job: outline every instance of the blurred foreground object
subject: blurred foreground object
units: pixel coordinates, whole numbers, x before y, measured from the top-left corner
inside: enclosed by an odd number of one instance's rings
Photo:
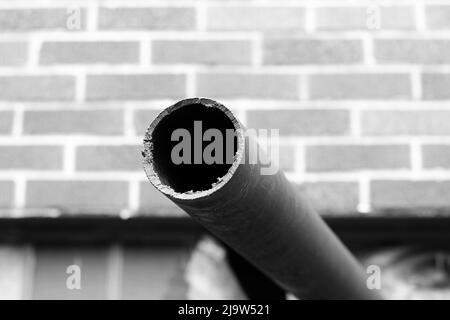
[[[362,259],[363,264],[368,265],[377,264],[382,271],[381,284],[386,298],[400,300],[415,300],[419,299],[432,300],[446,300],[450,299],[450,256],[448,248],[442,250],[426,248],[402,247],[397,248],[385,249],[368,255]]]
[[[378,292],[369,290],[366,285],[366,278],[362,269],[351,254],[325,224],[318,214],[312,210],[280,171],[272,175],[261,175],[263,166],[259,158],[255,164],[245,160],[250,149],[257,143],[253,138],[244,136],[245,129],[229,110],[219,103],[209,99],[194,98],[181,101],[161,112],[148,128],[144,141],[144,167],[148,178],[154,186],[223,241],[255,265],[287,291],[302,299],[380,299]],[[235,131],[234,157],[232,163],[212,164],[174,164],[172,157],[172,151],[177,142],[172,141],[172,133],[178,129],[186,129],[192,137],[198,134],[193,121],[201,121],[203,128],[216,128],[225,136],[228,128]]]
[[[226,258],[226,251],[215,240],[210,237],[204,237],[198,242],[187,266],[186,273],[186,280],[189,285],[189,289],[187,298],[194,300],[200,299],[215,300],[222,300],[227,299],[242,300],[247,298],[244,292],[240,286],[228,264]]]

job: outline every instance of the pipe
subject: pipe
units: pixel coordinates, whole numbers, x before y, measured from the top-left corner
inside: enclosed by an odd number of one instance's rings
[[[319,216],[307,203],[302,194],[290,184],[281,171],[271,175],[261,175],[261,169],[264,165],[260,162],[254,163],[245,160],[254,139],[243,134],[245,128],[226,107],[215,101],[203,98],[194,98],[180,101],[161,112],[148,128],[144,140],[144,169],[150,182],[160,191],[215,235],[248,260],[287,291],[302,299],[377,299],[381,298],[378,292],[368,289],[366,285],[366,275],[356,260],[332,232]],[[232,129],[235,133],[234,157],[232,163],[214,164],[173,164],[171,152],[179,140],[171,141],[172,132],[179,128],[184,128],[192,135],[196,136],[194,121],[202,121],[203,129],[216,128],[225,135],[226,129]],[[193,151],[201,151],[194,141]]]

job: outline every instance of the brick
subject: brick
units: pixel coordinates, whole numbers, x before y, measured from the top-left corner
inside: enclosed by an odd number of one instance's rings
[[[154,63],[159,64],[172,64],[176,63],[191,64],[201,64],[214,65],[218,64],[231,65],[251,64],[252,52],[250,41],[244,40],[231,40],[227,41],[217,40],[204,41],[192,40],[194,41],[186,40],[182,41],[178,40],[171,41],[167,40],[157,40],[152,43],[152,58]]]
[[[425,145],[422,147],[423,157],[423,166],[426,168],[450,168],[450,145],[445,145],[437,144],[435,145]]]
[[[450,6],[438,5],[429,5],[431,6],[426,6],[425,10],[426,18],[426,24],[429,29],[450,29]]]
[[[7,111],[0,111],[0,134],[10,134],[12,130],[13,120],[13,112]]]
[[[117,29],[124,30],[135,29],[158,30],[191,30],[195,28],[196,24],[195,12],[194,8],[186,7],[155,7],[151,8],[101,8],[99,11],[99,29]]]
[[[299,99],[298,86],[299,79],[296,75],[270,74],[239,74],[211,73],[209,74],[199,74],[197,77],[197,96],[202,96],[231,99],[247,98],[264,99]]]
[[[122,134],[124,130],[123,112],[118,110],[64,110],[56,111],[52,110],[50,111],[28,111],[24,113],[24,120],[23,129],[25,134],[71,134],[94,135],[115,135]]]
[[[98,246],[80,246],[76,247],[72,246],[45,246],[41,245],[36,248],[35,255],[35,265],[34,280],[32,296],[33,299],[60,299],[64,300],[91,299],[107,299],[108,277],[108,252],[106,247]],[[81,289],[77,290],[75,289],[71,290],[67,288],[66,281],[72,273],[67,273],[67,268],[72,265],[76,265],[80,267],[81,277]]]
[[[398,181],[388,181],[380,180],[371,182],[371,197],[372,207],[376,209],[395,208],[448,208],[450,204],[450,181],[408,181],[404,180]]]
[[[298,7],[264,7],[248,6],[246,7],[228,6],[226,7],[211,7],[207,9],[207,29],[214,30],[248,30],[267,31],[286,30],[301,31],[305,29],[305,9]]]
[[[267,135],[267,142],[262,139],[257,137],[258,143],[259,146],[263,155],[255,155],[264,162],[264,167],[270,168],[269,164],[275,166],[278,162],[278,168],[286,172],[291,172],[295,171],[296,157],[296,150],[295,146],[288,145],[284,145],[272,146],[270,143],[270,131]],[[265,154],[267,158],[263,158]]]
[[[121,289],[121,299],[187,299],[188,284],[185,279],[185,271],[189,258],[189,249],[181,247],[165,248],[134,246],[126,246],[124,249],[122,286]]]
[[[443,110],[369,110],[363,112],[361,118],[361,123],[362,133],[365,135],[446,135],[450,134],[450,112]]]
[[[13,206],[14,198],[14,182],[10,181],[0,181],[0,208],[8,208],[12,206]]]
[[[161,110],[136,110],[134,113],[134,129],[138,135],[143,136],[147,130],[153,120],[154,120]]]
[[[140,183],[140,203],[139,208],[140,214],[145,215],[151,216],[155,215],[174,216],[186,215],[186,213],[165,196],[162,194],[147,181],[145,181]]]
[[[408,40],[396,39],[375,40],[375,58],[382,63],[400,63],[423,64],[445,64],[450,62],[450,41],[446,40],[422,40],[412,39]]]
[[[82,171],[141,171],[142,167],[141,152],[142,146],[138,145],[121,145],[119,146],[81,146],[77,148],[76,155],[76,169]]]
[[[296,163],[295,147],[293,146],[280,146],[279,149],[279,166],[281,170],[286,171],[295,171],[295,161]]]
[[[24,65],[27,59],[27,47],[26,43],[22,42],[0,42],[0,66],[17,66]]]
[[[269,111],[263,110],[251,110],[247,112],[247,127],[254,129],[280,129],[280,135],[294,136],[297,135],[303,135],[307,136],[312,135],[346,135],[349,131],[349,113],[345,110],[273,110]]]
[[[0,300],[18,300],[23,299],[25,295],[22,289],[26,287],[26,251],[23,246],[17,245],[8,245],[2,244],[0,247],[0,286],[3,290],[0,290]]]
[[[185,97],[185,84],[186,80],[184,75],[178,74],[136,74],[132,75],[92,75],[87,77],[87,91],[86,95],[88,100],[136,100],[159,99],[180,99]]]
[[[450,99],[450,93],[448,89],[450,84],[450,74],[422,74],[422,89],[423,99],[428,100],[445,100]]]
[[[356,7],[351,8],[341,7],[325,7],[316,9],[316,28],[319,30],[348,30],[352,29],[361,30],[370,30],[372,20],[372,16],[368,6]],[[380,7],[380,30],[399,29],[415,29],[414,15],[414,11],[413,7],[405,6],[395,6],[391,7]]]
[[[114,64],[139,63],[139,44],[135,42],[103,41],[104,42],[47,42],[43,43],[40,53],[40,63],[45,65],[62,64],[91,64],[95,63]]]
[[[345,214],[349,215],[355,213],[357,210],[359,199],[358,183],[354,182],[334,182],[311,182],[305,183],[299,186],[299,191],[303,193],[310,205],[322,215],[326,215]]]
[[[0,170],[11,169],[43,170],[54,170],[61,169],[63,161],[62,159],[63,155],[63,149],[59,146],[49,146],[27,145],[22,145],[18,146],[0,146]]]
[[[284,65],[297,64],[338,64],[342,63],[349,64],[359,63],[363,61],[362,42],[359,40],[327,40],[307,39],[278,38],[274,39],[269,39],[264,42],[264,64]]]
[[[55,75],[49,76],[34,76],[0,76],[0,100],[33,101],[42,101],[63,100],[65,101],[74,99],[75,95],[75,78],[71,76],[59,76]]]
[[[20,31],[55,30],[74,30],[69,22],[76,21],[72,18],[79,18],[80,25],[80,30],[85,29],[86,15],[85,10],[81,9],[78,16],[66,8],[53,8],[55,9],[45,8],[40,9],[36,8],[31,9],[12,9],[0,10],[0,31]]]
[[[318,74],[316,75],[311,75],[309,79],[310,95],[311,99],[376,99],[411,99],[411,87],[409,75],[404,74]]]
[[[29,181],[27,184],[26,197],[26,208],[53,208],[60,209],[63,213],[90,214],[117,214],[123,209],[128,208],[128,183],[119,181]]]
[[[306,163],[306,171],[341,171],[364,170],[397,169],[402,169],[409,168],[410,164],[409,155],[409,147],[406,145],[320,145],[316,146],[307,146],[305,151]]]

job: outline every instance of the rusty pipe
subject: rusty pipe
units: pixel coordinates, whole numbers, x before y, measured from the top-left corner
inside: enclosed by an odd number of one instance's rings
[[[195,98],[180,101],[161,112],[148,128],[144,140],[144,169],[150,182],[161,192],[219,238],[248,260],[287,291],[302,299],[380,299],[379,293],[366,287],[366,276],[358,262],[312,208],[308,206],[307,199],[292,186],[281,171],[271,175],[261,175],[261,162],[252,163],[245,160],[253,140],[244,134],[245,128],[227,108],[215,101],[203,98]],[[171,158],[171,153],[176,143],[171,138],[172,132],[179,128],[185,129],[195,136],[194,121],[202,121],[203,128],[218,128],[223,134],[227,128],[235,131],[232,163],[212,164],[174,164]],[[192,148],[192,152],[200,151],[198,145]]]

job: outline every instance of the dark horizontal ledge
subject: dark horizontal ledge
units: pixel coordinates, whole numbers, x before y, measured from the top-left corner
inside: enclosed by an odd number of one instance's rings
[[[192,219],[183,217],[138,217],[126,219],[109,216],[81,216],[74,217],[63,216],[55,218],[45,217],[13,218],[0,218],[0,243],[28,243],[71,244],[113,243],[117,242],[130,243],[139,243],[165,245],[178,245],[191,243],[208,232]],[[450,217],[443,216],[433,217],[405,217],[397,216],[363,216],[345,217],[333,216],[325,217],[325,220],[334,232],[349,246],[353,248],[386,245],[406,244],[427,245],[440,245],[444,243],[450,243]]]

